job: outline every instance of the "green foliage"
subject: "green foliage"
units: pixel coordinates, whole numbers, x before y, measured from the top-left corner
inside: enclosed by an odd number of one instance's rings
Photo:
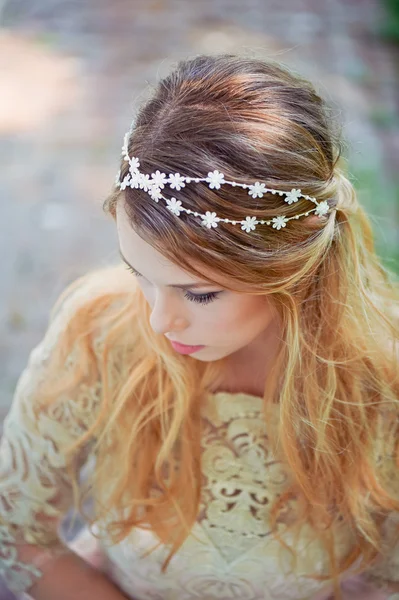
[[[383,22],[381,27],[380,34],[387,39],[397,43],[399,43],[399,0],[381,0],[385,10],[385,18]]]
[[[375,237],[376,251],[385,266],[399,275],[399,179],[396,181],[381,172],[376,168],[364,166],[349,168],[348,178],[350,179],[357,191],[359,200],[366,210],[371,220]]]
[[[399,115],[389,110],[382,106],[377,106],[372,107],[369,113],[369,117],[371,122],[375,124],[379,129],[388,129],[399,128]]]

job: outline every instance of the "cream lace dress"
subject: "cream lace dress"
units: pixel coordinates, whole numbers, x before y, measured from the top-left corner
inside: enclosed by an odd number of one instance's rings
[[[205,397],[202,412],[204,424],[202,467],[205,481],[199,515],[191,533],[163,574],[160,567],[168,551],[162,546],[144,558],[145,551],[154,546],[155,537],[148,531],[136,530],[118,545],[108,545],[105,538],[100,539],[105,571],[127,596],[139,600],[301,600],[317,598],[332,587],[328,584],[317,582],[305,576],[310,572],[326,573],[327,559],[320,546],[310,540],[310,532],[304,530],[298,562],[294,571],[288,551],[278,559],[278,546],[271,533],[268,523],[268,510],[274,499],[288,484],[290,475],[274,457],[268,444],[268,430],[261,416],[261,398],[247,394],[220,392]],[[14,593],[28,592],[30,587],[40,575],[40,553],[51,547],[53,551],[66,547],[60,532],[60,521],[56,507],[66,514],[71,507],[72,495],[61,449],[83,433],[101,397],[101,384],[90,387],[83,384],[56,402],[48,412],[35,419],[32,408],[36,398],[38,382],[45,378],[47,361],[62,330],[76,306],[88,296],[99,292],[88,276],[66,301],[51,322],[42,341],[32,352],[17,385],[12,405],[5,420],[0,447],[0,574]],[[380,579],[399,581],[399,550],[373,570]],[[345,553],[353,541],[348,527],[343,525],[337,536],[338,549]],[[79,468],[87,466],[92,458],[90,442],[79,459]],[[42,547],[33,564],[29,550],[39,539]],[[399,480],[385,448],[385,464]],[[74,368],[73,354],[67,361],[66,368]],[[296,509],[293,505],[287,508],[287,516]],[[100,522],[96,532],[101,533]],[[277,407],[275,419],[279,418]]]

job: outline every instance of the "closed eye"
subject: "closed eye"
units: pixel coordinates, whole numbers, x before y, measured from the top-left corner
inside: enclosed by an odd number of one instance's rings
[[[184,297],[188,299],[188,300],[192,302],[196,302],[204,305],[216,300],[221,292],[209,292],[205,294],[194,294],[185,289]],[[143,276],[135,270],[129,265],[125,263],[125,268],[137,277]]]

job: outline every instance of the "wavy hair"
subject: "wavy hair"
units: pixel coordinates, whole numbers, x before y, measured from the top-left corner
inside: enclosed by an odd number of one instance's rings
[[[388,482],[382,482],[374,456],[380,413],[392,426],[398,414],[398,326],[399,288],[394,274],[384,267],[375,250],[371,224],[345,171],[341,130],[329,107],[310,82],[271,61],[225,54],[216,56],[202,55],[179,62],[174,70],[158,83],[151,96],[139,107],[128,143],[129,155],[139,157],[142,171],[149,174],[157,170],[199,178],[216,169],[235,182],[267,182],[268,187],[284,190],[300,188],[302,192],[328,202],[332,210],[323,217],[293,219],[280,231],[264,225],[249,233],[225,222],[210,231],[184,212],[178,218],[140,189],[114,189],[104,203],[104,210],[116,220],[116,204],[122,202],[133,229],[164,256],[192,274],[202,276],[204,269],[227,276],[234,291],[245,287],[248,293],[269,296],[282,322],[282,343],[264,390],[265,420],[272,405],[279,403],[281,419],[272,443],[294,477],[289,489],[274,502],[270,515],[273,534],[296,555],[277,532],[277,521],[288,500],[295,495],[301,508],[294,529],[310,523],[330,555],[329,577],[312,574],[319,579],[333,578],[339,598],[338,576],[361,556],[361,569],[372,563],[382,549],[381,522],[388,511],[399,511],[399,502]],[[56,381],[63,389],[80,377],[102,378],[102,396],[97,418],[70,453],[95,436],[97,461],[90,482],[96,492],[96,519],[117,511],[118,517],[107,525],[112,541],[120,541],[135,527],[151,527],[171,549],[163,569],[184,541],[197,517],[201,493],[200,400],[222,368],[223,360],[206,363],[174,353],[166,339],[151,330],[149,307],[136,283],[128,289],[99,294],[73,315],[57,349],[62,361],[74,345],[80,356],[80,371]],[[241,187],[222,186],[219,191],[197,183],[172,192],[190,210],[212,210],[231,219],[252,215],[264,220],[280,214],[289,217],[309,209],[308,199],[283,207],[280,196],[269,193],[255,200]],[[334,554],[334,528],[342,518],[354,530],[354,550],[340,561]],[[96,359],[89,330],[98,327],[107,332]],[[129,370],[121,377],[117,366],[128,360]],[[121,179],[127,174],[129,164],[121,159]],[[108,269],[117,278],[121,266]],[[117,376],[111,378],[110,355]],[[47,396],[54,399],[54,387]]]

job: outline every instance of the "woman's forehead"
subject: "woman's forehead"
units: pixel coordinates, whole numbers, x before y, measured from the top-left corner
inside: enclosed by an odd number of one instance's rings
[[[170,260],[139,235],[132,226],[125,210],[120,205],[117,209],[117,228],[119,236],[120,246],[120,252],[128,263],[139,273],[147,272],[152,272],[156,276],[161,275],[164,279],[177,284],[197,283],[200,281],[214,281],[218,283],[214,284],[207,282],[207,285],[218,285],[227,288],[233,288],[242,293],[247,293],[245,284],[240,284],[219,271],[216,271],[207,265],[203,264],[198,261],[192,260],[191,264],[199,271],[200,275],[196,275],[184,269]]]

